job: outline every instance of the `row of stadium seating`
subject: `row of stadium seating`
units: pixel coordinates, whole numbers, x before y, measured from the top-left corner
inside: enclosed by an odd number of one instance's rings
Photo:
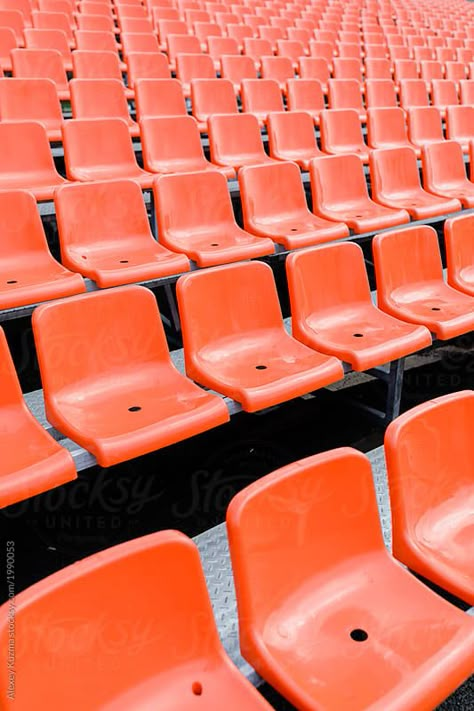
[[[448,285],[444,280],[437,235],[433,228],[424,226],[379,234],[373,241],[378,308],[373,305],[361,248],[350,241],[291,254],[286,261],[291,303],[293,338],[285,330],[271,267],[257,261],[200,270],[179,278],[177,288],[187,378],[172,364],[154,295],[142,286],[127,286],[64,299],[39,306],[33,313],[33,327],[42,379],[47,420],[61,433],[91,452],[101,466],[109,466],[166,446],[226,422],[230,417],[225,403],[215,392],[238,402],[246,412],[254,412],[303,395],[343,378],[343,362],[356,370],[366,370],[400,358],[430,345],[433,337],[447,339],[474,331],[474,216],[467,216],[447,221]],[[72,456],[51,438],[26,409],[4,337],[2,336],[2,377],[0,506],[5,506],[76,477]],[[81,278],[58,267],[45,254],[57,290],[48,297],[77,293],[84,289]],[[79,243],[84,236],[79,227],[74,258],[100,263],[107,253],[107,242],[95,247]],[[66,205],[73,192],[64,190],[65,208],[71,208],[77,219],[88,199]],[[122,249],[112,242],[108,257],[118,270]],[[21,263],[36,271],[44,265],[23,254]],[[138,242],[132,248],[141,255],[152,247],[150,238],[143,249]],[[115,216],[118,221],[125,215],[128,195],[122,195],[123,209]],[[96,203],[94,213],[99,214],[103,203]]]
[[[394,82],[382,80],[366,81],[367,109],[364,105],[359,83],[354,80],[329,80],[329,100],[326,105],[323,86],[318,79],[283,79],[281,84],[275,79],[242,79],[238,85],[241,101],[234,94],[235,84],[226,79],[192,78],[188,86],[172,78],[147,77],[135,80],[132,91],[136,117],[186,115],[189,109],[184,97],[191,97],[191,111],[198,121],[201,132],[207,133],[207,118],[214,114],[239,114],[239,102],[243,113],[254,113],[263,127],[269,113],[285,111],[285,99],[288,111],[308,111],[318,125],[321,112],[348,109],[357,111],[360,122],[365,123],[369,111],[379,108],[398,108]],[[73,118],[123,118],[129,123],[132,136],[138,136],[139,130],[131,115],[128,101],[131,97],[129,91],[118,78],[74,78],[67,85],[67,90],[60,89],[50,78],[16,78],[0,79],[0,117],[2,121],[35,120],[42,122],[48,129],[50,141],[61,141],[60,129],[64,116],[60,102],[61,96],[67,91]],[[459,122],[471,129],[463,135],[474,135],[471,123],[474,98],[474,80],[462,82],[460,105],[454,83],[446,80],[434,82],[433,103],[430,107],[429,95],[423,80],[403,80],[400,89],[400,107],[406,111],[410,133],[417,134],[418,114],[410,109],[431,108],[431,113],[440,125],[438,133],[443,138],[442,119],[447,119],[446,129],[448,138],[457,138]]]
[[[241,653],[262,677],[299,709],[433,709],[473,673],[474,619],[425,585],[417,576],[468,605],[474,603],[473,543],[470,528],[474,492],[472,482],[474,391],[463,391],[420,405],[394,421],[385,432],[385,450],[392,517],[393,555],[384,547],[370,458],[351,448],[339,448],[297,461],[256,481],[234,497],[227,510],[228,543],[237,598]],[[202,704],[210,711],[272,708],[234,667],[220,640],[216,624],[219,618],[213,583],[205,575],[206,551],[178,531],[161,531],[100,552],[33,585],[0,608],[0,659],[6,667],[13,623],[20,676],[15,687],[15,709],[27,711],[35,706],[40,693],[47,693],[51,708],[78,710],[101,707],[116,710],[137,706],[191,710]],[[0,689],[7,694],[7,674],[1,675]],[[226,558],[213,556],[221,574]]]

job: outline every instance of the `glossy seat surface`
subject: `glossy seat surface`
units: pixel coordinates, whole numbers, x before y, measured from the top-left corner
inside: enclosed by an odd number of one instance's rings
[[[237,170],[243,166],[265,163],[271,163],[275,161],[264,151],[258,120],[253,114],[211,115],[208,120],[210,156],[213,163],[218,166],[226,166]]]
[[[225,177],[217,170],[162,176],[154,182],[154,194],[157,211],[158,229],[160,241],[169,248],[186,254],[200,266],[204,267],[263,256],[274,252],[274,243],[269,239],[261,239],[240,228],[236,222]]]
[[[314,249],[302,250],[287,256],[286,265],[291,307],[293,335],[304,344],[339,358],[357,371],[366,370],[405,356],[430,345],[431,337],[428,329],[422,326],[413,326],[392,317],[376,308],[372,302],[369,283],[365,267],[362,249],[354,243],[346,242]]]
[[[455,141],[443,141],[424,146],[422,153],[423,180],[425,189],[434,194],[442,197],[458,199],[465,208],[474,208],[474,184],[467,178],[462,149],[461,145]]]
[[[386,108],[372,108],[368,110],[367,129],[369,146],[374,149],[400,147],[408,146],[414,149],[419,158],[421,151],[409,141],[404,110],[398,107],[388,107]]]
[[[281,162],[270,165],[246,166],[239,171],[239,182],[244,224],[247,230],[261,237],[268,237],[281,244],[287,249],[295,249],[348,236],[349,232],[345,224],[332,222],[315,215],[308,209],[299,169],[294,163]],[[311,119],[307,116],[311,125],[313,131]]]
[[[452,288],[444,282],[441,257],[436,231],[430,226],[422,225],[378,235],[373,239],[373,249],[377,283],[377,297],[379,307],[392,315],[408,322],[426,325],[439,339],[449,339],[474,329],[474,303],[472,298]],[[410,261],[404,257],[410,253]]]
[[[395,226],[409,221],[408,211],[401,209],[390,209],[379,204],[370,199],[364,174],[362,162],[357,154],[347,154],[338,156],[330,156],[314,159],[310,165],[310,171],[313,208],[313,212],[325,218],[345,222],[356,234]]]
[[[343,376],[342,364],[337,359],[322,355],[299,343],[286,333],[283,322],[273,275],[270,267],[262,262],[255,261],[200,271],[181,277],[178,282],[177,293],[183,333],[183,341],[187,374],[197,382],[230,397],[239,402],[244,410],[254,412],[299,396],[338,380]]]
[[[63,121],[61,106],[57,94],[56,84],[50,79],[24,79],[11,77],[7,79],[0,79],[0,120],[5,121],[34,121],[42,124],[46,130],[49,141],[61,141],[61,128]]]
[[[59,100],[69,100],[69,91],[68,80],[61,54],[58,50],[52,49],[28,49],[15,49],[11,51],[12,71],[14,77],[21,78],[46,78],[50,79],[55,83],[58,93]]]
[[[86,79],[76,78],[69,82],[71,97],[72,116],[77,119],[95,119],[120,118],[126,122],[131,136],[136,137],[140,135],[139,125],[131,117],[125,93],[125,88],[121,80],[105,78]]]
[[[317,143],[312,115],[305,112],[290,111],[271,113],[268,118],[268,124],[267,129],[270,155],[275,158],[286,161],[293,161],[299,165],[301,169],[308,171],[310,159],[323,155]]]
[[[381,204],[394,208],[401,208],[407,211],[413,219],[420,220],[461,210],[461,202],[455,198],[440,197],[432,194],[423,189],[421,185],[415,150],[409,147],[373,150],[370,156],[370,170],[372,181],[372,193],[375,200]]]
[[[92,453],[100,465],[105,467],[133,458],[187,438],[228,421],[229,417],[225,403],[216,396],[205,392],[176,370],[171,360],[155,298],[151,291],[139,286],[124,286],[58,301],[34,310],[33,326],[44,391],[46,415],[53,426]],[[77,353],[72,361],[70,352]]]
[[[204,703],[208,711],[218,711],[224,705],[231,711],[250,710],[271,711],[271,707],[234,667],[219,640],[197,548],[191,540],[177,531],[161,531],[107,549],[69,566],[28,588],[16,597],[16,635],[25,683],[17,686],[15,701],[10,706],[20,711],[26,711],[38,706],[38,694],[47,695],[52,708],[74,711],[107,709],[111,711],[158,708],[163,711],[193,711]],[[0,610],[1,662],[7,667],[8,605],[4,605]],[[7,672],[0,679],[0,691],[7,696]],[[128,604],[134,585],[136,606]],[[78,608],[78,599],[85,605]]]
[[[23,121],[0,122],[0,143],[2,147],[0,154],[0,189],[4,190],[21,189],[27,190],[34,194],[36,200],[41,201],[51,200],[56,187],[65,183],[65,179],[57,172],[50,149],[46,129],[39,121]]]
[[[474,606],[474,483],[472,477],[472,464],[474,453],[474,390],[448,394],[418,406],[393,421],[386,431],[385,442],[389,488],[391,500],[394,555],[411,569],[469,604]]]
[[[105,118],[103,119],[75,119],[65,122],[63,126],[63,139],[66,173],[70,179],[86,182],[113,179],[133,179],[143,188],[151,188],[153,178],[152,174],[140,168],[137,162],[132,143],[127,122],[120,118]]]
[[[299,709],[337,711],[344,709],[355,711],[405,711],[409,709],[433,709],[473,671],[474,620],[424,586],[390,556],[383,543],[370,464],[365,455],[347,447],[300,460],[266,476],[244,489],[232,500],[227,513],[227,527],[238,605],[241,648],[243,655],[267,681]]]
[[[142,152],[144,165],[147,170],[154,173],[176,173],[202,171],[220,171],[228,178],[233,178],[235,174],[234,168],[215,165],[206,159],[200,138],[199,129],[196,119],[191,116],[168,116],[164,117],[149,117],[141,119],[140,123],[142,143]]]
[[[31,414],[24,401],[14,366],[3,330],[0,327],[0,446],[2,454],[0,461],[0,509],[31,497],[72,480],[77,476],[72,457],[68,451],[60,446],[44,429]]]
[[[364,163],[368,162],[369,148],[365,143],[358,115],[354,109],[350,108],[348,109],[333,109],[322,111],[320,115],[320,136],[322,151],[326,153],[334,155],[349,154],[358,154],[360,158]]]
[[[446,254],[448,274],[448,283],[453,287],[471,296],[474,296],[474,219],[472,215],[464,215],[446,220],[444,230]]]
[[[64,186],[55,192],[55,207],[61,250],[61,260],[64,265],[90,278],[103,288],[139,281],[155,279],[189,270],[189,263],[185,256],[171,252],[155,240],[151,231],[141,190],[138,184],[131,180],[121,180]]]

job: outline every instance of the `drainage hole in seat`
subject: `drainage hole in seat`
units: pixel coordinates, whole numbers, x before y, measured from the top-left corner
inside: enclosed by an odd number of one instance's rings
[[[365,630],[358,628],[351,630],[350,635],[351,639],[357,642],[363,642],[367,640],[368,638],[368,634]]]
[[[129,260],[120,260],[120,262],[118,263],[124,264],[129,263]]]
[[[199,682],[193,682],[192,687],[192,691],[194,695],[198,696],[202,695],[203,689],[202,684]]]
[[[8,280],[6,283],[10,285],[10,284],[14,284],[18,283],[17,280]]]
[[[298,231],[298,228],[289,228],[291,229],[289,230],[294,232]]]
[[[265,365],[258,365],[254,367],[258,370],[263,370],[267,369],[267,366]]]
[[[215,247],[219,246],[219,243],[211,243],[210,247],[211,246]]]
[[[365,334],[359,333],[355,333],[354,332],[353,337],[358,338],[364,337],[362,336]]]
[[[137,412],[141,410],[142,408],[139,406],[131,406],[133,407],[129,407],[128,410],[130,412]]]
[[[434,311],[441,311],[441,308],[439,307],[431,307],[431,310]]]

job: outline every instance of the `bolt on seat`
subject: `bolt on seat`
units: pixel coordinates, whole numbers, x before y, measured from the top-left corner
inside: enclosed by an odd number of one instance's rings
[[[37,308],[33,315],[33,328],[44,392],[46,416],[54,427],[93,454],[101,467],[108,467],[183,440],[229,421],[228,409],[222,399],[204,391],[178,372],[171,360],[155,297],[151,291],[142,286],[123,286],[54,302]]]
[[[431,345],[432,340],[429,330],[423,326],[413,326],[390,316],[379,309],[373,304],[361,246],[351,242],[345,242],[296,252],[289,255],[286,261],[286,267],[292,315],[292,331],[295,338],[308,346],[337,357],[349,364],[353,370],[362,371],[399,359]]]
[[[254,261],[198,271],[180,278],[177,285],[177,295],[182,327],[186,369],[187,375],[206,387],[219,392],[239,402],[245,411],[255,412],[305,394],[343,378],[342,364],[334,357],[324,356],[296,341],[285,330],[272,271],[264,262]]]
[[[408,322],[424,325],[441,340],[449,339],[474,330],[474,302],[472,298],[458,291],[445,283],[439,246],[436,231],[430,226],[422,225],[378,235],[373,239],[373,250],[377,284],[377,300],[380,308],[395,317]],[[408,261],[405,255],[411,255]]]

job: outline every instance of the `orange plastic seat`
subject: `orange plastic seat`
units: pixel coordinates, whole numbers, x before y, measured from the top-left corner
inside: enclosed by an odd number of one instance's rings
[[[179,35],[169,34],[166,39],[166,51],[168,58],[171,71],[176,71],[176,59],[179,54],[199,54],[201,51],[201,45],[197,37],[185,34]],[[151,50],[151,47],[142,46],[142,43],[134,42],[129,51],[157,51],[155,50]],[[153,39],[155,38],[150,35]]]
[[[194,79],[191,83],[191,97],[193,116],[198,122],[201,131],[207,132],[207,122],[210,116],[214,114],[238,114],[238,108],[233,85],[230,80],[222,79]]]
[[[394,79],[397,84],[402,80],[411,79],[418,79],[418,69],[417,64],[414,60],[408,59],[396,59],[394,62]]]
[[[322,155],[316,140],[313,120],[310,113],[291,111],[289,112],[277,112],[269,114],[267,127],[270,155],[274,158],[285,161],[294,161],[306,172],[309,168],[309,163],[311,159]]]
[[[367,80],[373,80],[375,79],[392,81],[392,74],[390,61],[384,58],[366,58],[365,63],[365,72]]]
[[[182,89],[181,84],[177,79],[155,79],[141,78],[136,80],[134,85],[135,93],[135,103],[137,116],[140,120],[148,117],[165,116],[187,116],[187,111],[186,104]]]
[[[24,31],[26,47],[30,49],[54,49],[60,52],[62,59],[65,71],[72,71],[72,55],[66,35],[62,30],[50,30],[44,29],[26,28]]]
[[[243,38],[244,55],[251,57],[254,62],[256,69],[259,70],[262,56],[271,56],[273,53],[271,42],[267,40],[258,38]]]
[[[14,34],[16,42],[19,47],[23,47],[25,43],[24,34],[25,26],[24,17],[18,9],[5,10],[0,8],[0,27],[10,29]]]
[[[433,105],[440,109],[440,110],[444,118],[447,107],[451,105],[457,105],[459,101],[455,82],[450,80],[445,80],[433,80],[431,93]]]
[[[72,50],[75,46],[75,42],[73,32],[73,26],[71,22],[71,17],[62,12],[48,11],[39,11],[33,10],[32,15],[33,27],[38,29],[49,30],[62,30],[66,36],[69,46]]]
[[[334,54],[334,50],[332,42],[322,40],[316,41],[312,40],[309,44],[310,57],[316,57],[325,59],[328,64],[330,70],[332,70],[333,64]]]
[[[220,267],[210,270],[198,271],[180,278],[177,284],[177,295],[183,334],[186,373],[194,380],[239,402],[245,411],[254,412],[300,396],[338,380],[343,376],[342,364],[335,358],[322,355],[299,343],[286,333],[282,317],[272,269],[262,262],[254,261]]]
[[[117,52],[97,50],[75,50],[72,55],[73,63],[73,74],[76,79],[85,79],[89,80],[102,79],[109,79],[118,80],[123,86],[123,79],[121,66]],[[134,99],[134,92],[128,88],[124,88],[125,96],[130,99]]]
[[[366,43],[364,48],[365,54],[366,59],[386,59],[388,54],[387,46],[383,43],[377,44],[368,44]]]
[[[335,57],[333,60],[333,65],[334,67],[333,72],[334,80],[354,80],[360,83],[362,82],[362,66],[360,60],[360,58],[358,59],[347,57]]]
[[[49,697],[52,708],[78,710],[107,707],[111,710],[152,707],[172,711],[193,711],[205,699],[206,711],[222,709],[223,697],[228,710],[271,711],[271,707],[234,667],[220,642],[197,548],[189,538],[175,531],[161,531],[119,545],[91,556],[52,575],[17,595],[16,626],[19,647],[29,649],[34,628],[36,654],[24,654],[22,664],[24,682],[17,691],[15,705],[18,711],[34,708],[39,695],[44,696],[49,685],[53,685]],[[0,609],[0,632],[2,663],[7,664],[8,620],[8,603]],[[138,589],[138,611],[128,604],[134,579]],[[7,678],[3,675],[0,692],[7,696]],[[84,603],[84,613],[78,613],[77,603],[79,599]],[[110,636],[118,625],[123,635]],[[56,682],[54,670],[59,668],[61,672]],[[51,644],[51,633],[56,641]]]
[[[366,98],[367,108],[397,107],[397,98],[394,81],[375,79],[376,80],[368,79],[365,84]]]
[[[163,19],[158,21],[157,27],[158,31],[158,37],[163,49],[165,48],[167,40],[170,35],[184,35],[189,34],[189,29],[186,23],[181,20],[173,20]]]
[[[75,479],[77,475],[71,454],[54,440],[32,416],[23,398],[21,389],[3,330],[0,327],[0,444],[2,455],[0,462],[0,509],[41,493]],[[2,648],[7,649],[3,643]]]
[[[474,327],[474,313],[472,297],[455,290],[444,282],[441,256],[436,232],[431,226],[421,225],[401,231],[394,231],[376,236],[373,241],[374,260],[376,272],[378,306],[395,317],[409,322],[425,325],[440,339],[445,340],[472,331]]]
[[[459,81],[466,80],[467,76],[466,66],[463,62],[453,61],[446,61],[445,64],[445,75],[446,79],[453,81],[459,86]]]
[[[447,138],[459,142],[464,152],[468,152],[470,143],[474,138],[474,106],[459,105],[461,106],[448,106],[446,110],[446,132]]]
[[[84,281],[79,274],[71,272],[56,261],[50,253],[43,227],[37,208],[34,196],[30,193],[23,190],[9,190],[4,188],[0,192],[0,309],[8,309],[80,293],[85,291]]]
[[[283,39],[277,39],[276,44],[276,49],[278,56],[290,59],[294,68],[297,69],[300,57],[304,57],[305,53],[304,47],[301,41],[281,38]]]
[[[59,100],[69,100],[70,96],[67,76],[61,55],[57,50],[39,49],[14,49],[11,53],[13,76],[17,78],[45,78],[50,79],[55,83],[58,94]]]
[[[37,201],[46,201],[52,199],[55,188],[66,182],[57,172],[51,152],[45,127],[40,122],[26,121],[10,121],[0,122],[0,144],[3,148],[0,152],[0,190],[26,189],[33,193]]]
[[[126,122],[131,136],[137,137],[141,134],[138,124],[131,118],[125,93],[125,88],[121,80],[115,79],[72,79],[69,84],[70,88],[72,116],[76,119],[96,119],[119,118]]]
[[[213,114],[208,120],[208,127],[210,154],[212,163],[218,166],[227,167],[237,170],[243,166],[275,162],[272,158],[265,153],[257,117],[252,114],[237,114],[217,115]]]
[[[116,39],[113,30],[76,30],[75,34],[77,49],[82,50],[112,52],[117,53],[118,47]],[[121,63],[121,65],[125,70],[125,66]]]
[[[166,55],[161,53],[145,52],[130,52],[127,56],[127,78],[130,89],[135,89],[135,82],[139,79],[170,79],[171,75]]]
[[[221,58],[221,74],[222,78],[228,79],[233,82],[235,92],[240,94],[242,79],[257,79],[257,71],[254,63],[251,57],[246,56],[224,55]]]
[[[231,37],[214,37],[209,37],[207,41],[209,54],[214,62],[214,67],[216,71],[221,71],[221,57],[226,55],[229,56],[240,56],[239,46],[237,40]]]
[[[12,71],[11,51],[17,48],[18,44],[14,31],[8,27],[0,27],[0,67],[5,71]]]
[[[217,169],[213,171],[202,171],[198,173],[183,173],[161,177],[153,183],[160,241],[172,250],[185,253],[201,267],[254,258],[274,253],[274,245],[271,240],[258,238],[240,228],[236,223],[225,177]]]
[[[369,284],[362,249],[354,243],[345,242],[314,249],[298,251],[288,256],[286,266],[291,306],[293,336],[306,345],[350,363],[352,370],[363,371],[406,356],[431,344],[430,332],[424,326],[412,326],[392,317],[378,309],[372,302]]]
[[[105,32],[115,32],[116,28],[112,17],[108,15],[100,15],[81,12],[76,14],[76,22],[78,30]]]
[[[405,79],[400,82],[400,106],[407,110],[413,107],[429,107],[429,99],[428,90],[424,81],[420,79]]]
[[[472,430],[474,419],[474,390],[469,390],[440,397],[418,406],[402,415],[389,425],[385,437],[385,447],[393,526],[393,549],[395,557],[415,572],[468,603],[474,606],[474,538],[472,534],[472,513],[474,505],[474,483],[472,479],[472,457],[474,453]]]
[[[142,153],[145,169],[153,173],[170,173],[219,170],[229,179],[235,177],[235,172],[233,168],[216,166],[209,162],[205,156],[200,137],[198,124],[192,116],[142,117],[140,121],[142,144]]]
[[[121,35],[121,39],[124,59],[127,60],[128,56],[131,52],[144,52],[144,51],[157,53],[161,51],[160,47],[155,34],[151,32],[123,32]],[[173,63],[170,57],[170,65]]]
[[[266,121],[270,112],[280,111],[284,111],[284,107],[282,95],[278,82],[271,79],[243,79],[241,85],[242,108],[244,112],[254,114],[262,125]]]
[[[326,60],[320,57],[303,57],[305,56],[299,58],[299,78],[305,80],[316,80],[321,83],[322,89],[327,93],[328,82],[330,77],[328,64]]]
[[[362,102],[361,83],[353,79],[330,79],[328,83],[329,101],[329,109],[352,109],[357,111],[360,121],[364,122],[366,119],[366,112]]]
[[[387,228],[409,222],[409,215],[405,209],[390,209],[371,200],[369,196],[362,162],[357,154],[348,154],[338,156],[327,156],[315,159],[310,163],[310,171],[313,207],[313,212],[321,217],[346,223],[350,229],[357,233],[368,232]]]
[[[312,117],[315,123],[319,126],[320,116],[321,112],[325,109],[325,102],[322,83],[315,79],[301,79],[292,79],[287,82],[287,102],[289,111],[304,112],[309,113]]]
[[[285,249],[296,249],[346,237],[349,233],[345,224],[332,222],[312,214],[308,208],[299,170],[294,163],[287,162],[268,165],[246,166],[239,171],[239,179],[244,225],[248,231],[261,237],[269,237],[276,242],[282,244]]]
[[[433,80],[440,80],[444,78],[443,66],[441,62],[430,60],[420,61],[420,76],[425,82],[428,88],[430,87]]]
[[[208,55],[200,53],[201,54],[178,54],[176,57],[176,78],[181,81],[183,92],[186,96],[190,96],[190,82],[194,79],[216,79],[216,74],[212,58]]]
[[[462,80],[460,83],[460,92],[461,104],[474,106],[474,78],[469,80]]]
[[[152,185],[153,175],[140,168],[137,162],[126,121],[119,118],[107,119],[74,119],[65,122],[63,126],[63,139],[65,163],[67,176],[72,180],[77,180],[82,182],[121,179],[133,179],[144,189],[150,189]]]
[[[437,143],[444,140],[443,128],[442,123],[441,114],[438,108],[433,106],[428,106],[424,107],[414,107],[409,109],[407,113],[408,132],[410,140],[416,147],[421,148],[432,143]]]
[[[204,52],[208,52],[208,46],[207,41],[209,37],[218,37],[222,36],[222,31],[221,27],[217,24],[213,22],[199,21],[194,22],[194,34],[199,40],[201,44],[201,47]]]
[[[289,79],[294,79],[294,71],[293,64],[290,58],[283,56],[263,56],[261,59],[261,75],[263,79],[271,79],[277,81],[281,91],[286,92],[286,84]]]
[[[368,147],[365,143],[357,111],[353,109],[333,109],[322,111],[320,115],[320,137],[322,150],[326,153],[336,155],[352,153],[356,153],[363,162],[368,162]]]
[[[422,188],[414,149],[407,147],[382,149],[371,152],[370,159],[370,172],[372,180],[372,195],[377,202],[388,207],[406,209],[413,219],[419,220],[456,211],[462,208],[460,201],[454,198],[443,198],[433,195]]]
[[[443,141],[438,143],[433,143],[424,147],[422,156],[423,176],[423,181],[425,189],[434,194],[447,198],[457,198],[465,208],[474,208],[474,184],[467,177],[461,145],[455,141]]]
[[[402,108],[395,107],[390,108],[373,108],[368,110],[367,130],[369,147],[375,149],[408,146],[414,149],[419,158],[421,151],[417,148],[409,141],[405,119],[405,114]]]
[[[447,279],[449,285],[471,296],[474,296],[474,220],[473,215],[468,214],[459,216],[446,220],[444,227],[444,234],[446,251],[447,271],[448,275]]]
[[[242,52],[244,48],[243,41],[246,37],[251,38],[255,36],[253,28],[247,25],[243,24],[233,25],[227,25],[227,32],[228,36],[235,39],[238,43],[239,48],[239,52]]]
[[[151,231],[140,186],[131,180],[117,180],[64,186],[56,191],[54,197],[61,250],[61,261],[65,266],[90,278],[101,288],[154,279],[190,270],[188,260],[182,255],[175,254],[156,242]]]
[[[35,121],[41,123],[46,130],[47,136],[50,141],[61,141],[61,128],[63,121],[61,107],[54,82],[48,79],[38,79],[0,78],[0,121]]]
[[[434,53],[432,48],[424,46],[416,46],[412,48],[413,52],[413,57],[419,64],[421,67],[421,63],[425,61],[430,61],[434,60]]]
[[[152,21],[147,17],[131,17],[123,16],[118,15],[118,23],[121,34],[153,34],[154,32],[154,27]]]
[[[242,654],[258,672],[298,709],[334,711],[350,710],[397,711],[434,708],[472,673],[473,619],[431,591],[393,560],[383,542],[370,463],[365,455],[351,448],[340,448],[300,460],[257,480],[233,498],[227,512],[227,528],[237,596]]]
[[[228,421],[229,417],[226,405],[220,398],[205,392],[177,371],[171,361],[155,297],[149,290],[139,286],[125,286],[70,298],[39,307],[33,313],[33,327],[44,392],[46,415],[53,426],[92,453],[101,467],[107,467],[175,443]],[[112,362],[107,347],[104,353],[104,328],[109,343],[121,344],[114,351]],[[69,356],[72,351],[76,354],[74,360]]]

